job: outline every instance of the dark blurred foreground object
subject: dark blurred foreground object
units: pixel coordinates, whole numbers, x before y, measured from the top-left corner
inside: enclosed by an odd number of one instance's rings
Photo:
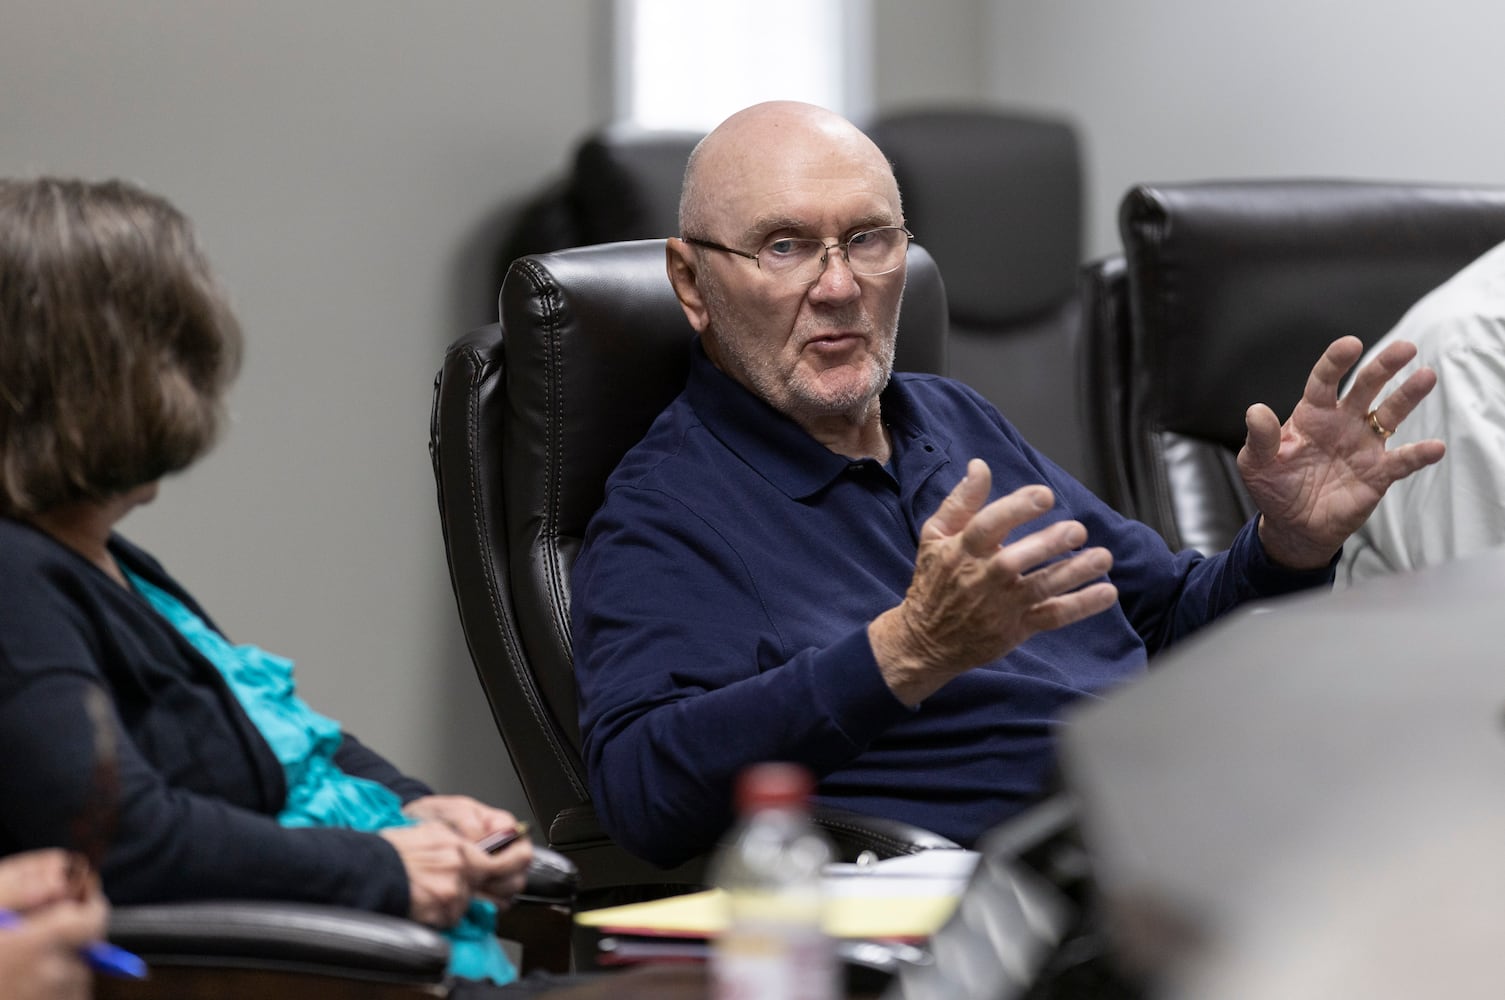
[[[883,1000],[1139,1000],[1145,995],[1138,978],[1130,973],[1114,953],[1099,916],[1090,861],[1081,840],[1078,806],[1073,796],[1063,792],[990,831],[978,845],[979,861],[950,920],[924,946],[925,962],[894,962]]]

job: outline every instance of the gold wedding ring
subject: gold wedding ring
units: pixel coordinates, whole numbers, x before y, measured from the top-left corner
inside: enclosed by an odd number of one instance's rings
[[[1396,432],[1392,429],[1386,428],[1381,424],[1377,414],[1377,410],[1371,409],[1367,414],[1367,420],[1370,427],[1382,440],[1388,439]]]

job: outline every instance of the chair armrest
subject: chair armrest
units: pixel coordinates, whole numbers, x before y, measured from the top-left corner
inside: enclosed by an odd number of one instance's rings
[[[496,934],[521,946],[520,972],[525,975],[538,969],[561,975],[569,971],[574,912],[579,884],[579,874],[576,865],[561,853],[545,846],[535,845],[524,888],[513,901],[513,905],[501,911],[497,917]]]
[[[937,849],[960,849],[960,845],[928,830],[902,821],[862,814],[828,806],[816,805],[812,813],[814,820],[834,842],[840,860],[850,861],[865,853],[875,855],[879,860]]]
[[[109,935],[113,942],[144,957],[150,964],[255,967],[313,971],[325,976],[392,979],[437,984],[443,980],[449,957],[449,943],[433,929],[405,919],[340,907],[296,903],[236,900],[115,907],[112,912]],[[524,890],[498,920],[498,933],[523,945],[523,970],[537,967],[560,973],[567,970],[571,923],[579,877],[574,863],[554,850],[536,845]]]
[[[543,845],[535,844],[524,888],[517,898],[518,902],[539,903],[574,908],[580,880],[578,869],[572,861],[559,852]]]
[[[450,952],[448,941],[432,929],[410,920],[348,908],[304,903],[232,900],[113,907],[110,919],[109,940],[142,956],[148,963],[310,969],[332,976],[399,978],[435,984],[443,980]]]

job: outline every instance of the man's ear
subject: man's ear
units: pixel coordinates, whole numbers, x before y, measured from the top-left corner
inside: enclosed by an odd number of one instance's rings
[[[699,334],[704,334],[709,324],[709,317],[702,292],[698,286],[698,274],[693,248],[682,240],[671,236],[666,241],[666,266],[668,277],[690,325]]]

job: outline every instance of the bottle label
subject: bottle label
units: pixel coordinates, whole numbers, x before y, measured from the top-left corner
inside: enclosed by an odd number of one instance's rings
[[[717,939],[712,958],[713,1000],[831,1000],[841,996],[838,969],[830,939],[816,928],[808,926],[770,925],[744,925],[733,928]]]

